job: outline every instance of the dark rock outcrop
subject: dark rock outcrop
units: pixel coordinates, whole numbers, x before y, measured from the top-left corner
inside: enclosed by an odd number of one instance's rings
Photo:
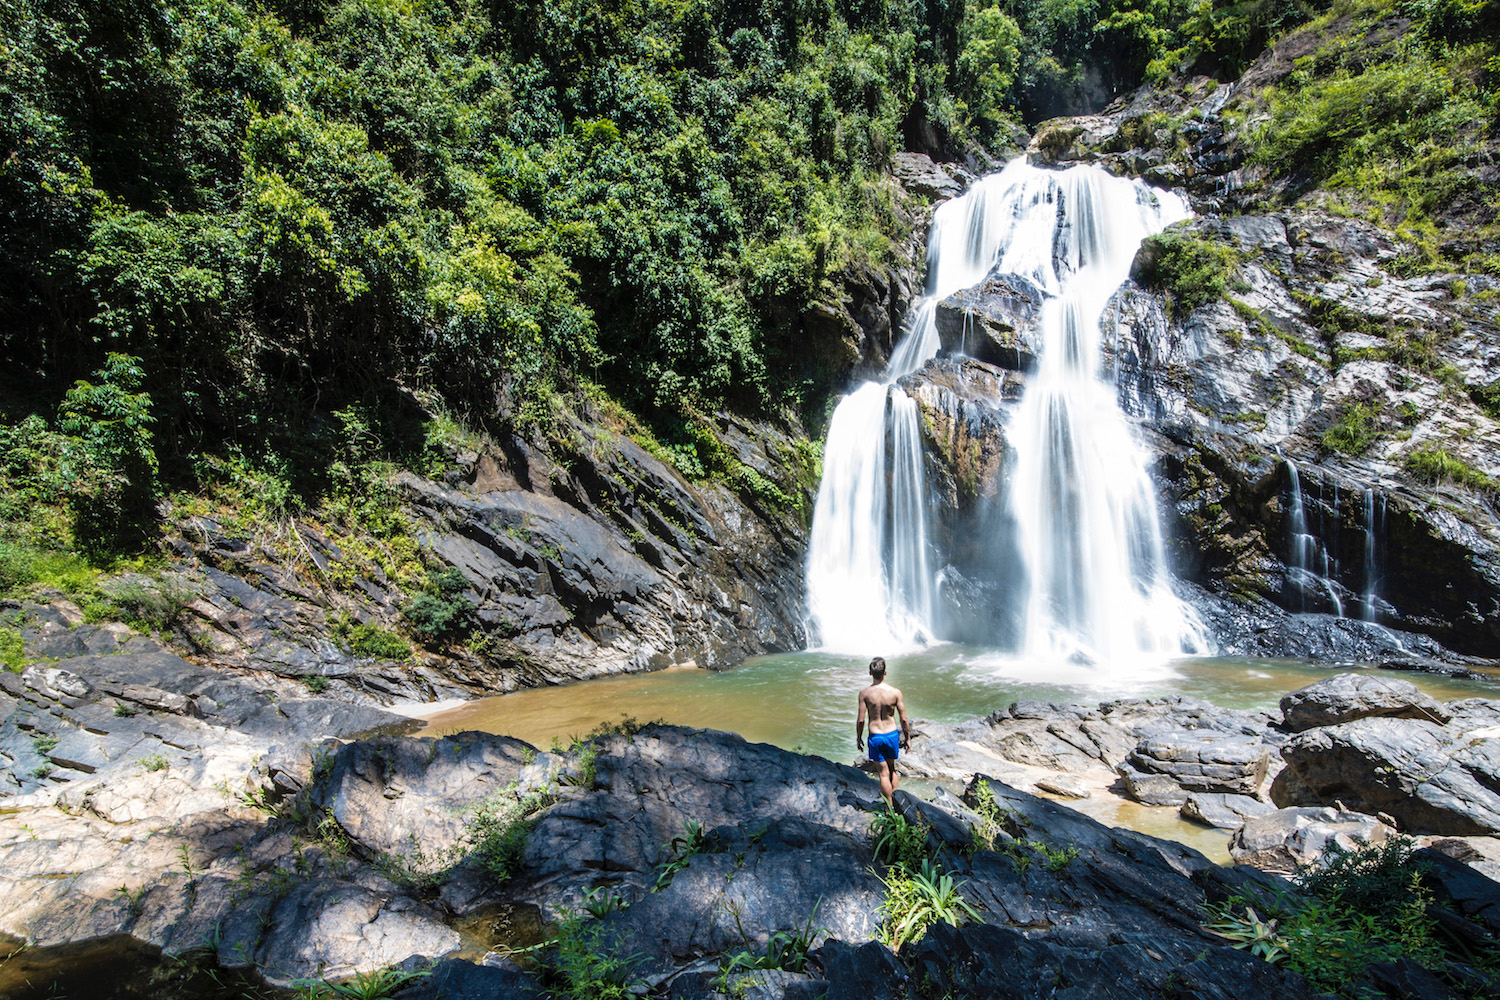
[[[1341,673],[1284,696],[1279,702],[1283,717],[1282,728],[1294,732],[1372,717],[1420,719],[1441,725],[1451,718],[1444,706],[1422,692],[1410,682],[1374,674]]]
[[[1395,818],[1405,830],[1421,833],[1467,835],[1500,833],[1500,741],[1490,737],[1466,738],[1433,723],[1408,719],[1367,718],[1303,733],[1281,748],[1287,767],[1272,784],[1269,795],[1280,806],[1338,802],[1369,813],[1384,812]]]

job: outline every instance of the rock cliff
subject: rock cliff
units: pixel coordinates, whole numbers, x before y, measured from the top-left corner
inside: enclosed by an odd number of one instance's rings
[[[1027,151],[1034,161],[1061,167],[1088,162],[1186,194],[1196,217],[1147,242],[1106,314],[1106,363],[1125,411],[1138,420],[1157,458],[1155,473],[1172,524],[1178,575],[1210,593],[1189,590],[1225,651],[1330,658],[1394,659],[1431,656],[1437,643],[1463,656],[1494,657],[1500,635],[1500,522],[1493,502],[1500,465],[1500,416],[1492,404],[1493,360],[1500,351],[1500,284],[1461,238],[1486,219],[1452,206],[1436,208],[1448,241],[1434,261],[1389,219],[1360,216],[1325,190],[1288,183],[1251,156],[1266,114],[1267,90],[1321,44],[1359,45],[1322,21],[1272,48],[1233,85],[1201,79],[1133,94],[1094,115],[1042,123]],[[979,538],[996,526],[993,497],[1006,491],[1004,426],[1010,400],[1028,370],[1037,294],[996,277],[942,304],[938,312],[947,353],[968,355],[960,381],[947,361],[907,380],[926,414],[931,479],[938,483],[940,538]],[[1005,620],[1004,581],[991,579],[972,545],[955,542],[948,570],[964,620]],[[1331,627],[1307,613],[1350,619]],[[979,455],[989,480],[973,478]]]

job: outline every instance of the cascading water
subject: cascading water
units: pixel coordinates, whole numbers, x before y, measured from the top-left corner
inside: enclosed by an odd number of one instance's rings
[[[841,401],[830,422],[807,569],[810,640],[826,650],[857,652],[907,647],[930,639],[935,581],[927,559],[923,479],[916,406],[894,383],[937,354],[935,314],[939,301],[996,273],[1019,277],[1043,293],[1041,362],[1009,428],[1018,461],[1009,496],[1029,586],[1023,653],[1111,661],[1180,655],[1207,647],[1196,617],[1171,591],[1147,460],[1100,369],[1100,317],[1144,238],[1189,215],[1182,199],[1088,166],[1059,172],[1034,168],[1021,159],[976,183],[965,196],[938,207],[929,237],[927,295],[914,306],[909,332],[895,350],[882,382],[867,382]]]
[[[1377,542],[1385,534],[1386,502],[1384,495],[1377,497],[1373,489],[1365,489],[1364,494],[1364,514],[1365,534],[1364,557],[1364,584],[1362,596],[1362,619],[1373,623],[1377,616],[1376,601],[1380,575]]]
[[[881,382],[866,382],[842,400],[832,416],[824,449],[824,468],[815,507],[806,577],[810,644],[834,651],[899,650],[931,640],[935,579],[928,562],[926,531],[926,494],[917,406],[894,382],[932,359],[940,346],[934,317],[938,301],[981,281],[990,271],[1002,246],[1029,247],[1029,241],[1015,237],[1029,221],[1015,211],[1011,195],[1018,175],[1030,169],[1020,160],[1000,173],[982,179],[963,196],[938,206],[929,235],[926,294],[913,305],[908,332],[896,347]],[[1025,252],[1042,259],[1050,255],[1045,246]]]
[[[1028,168],[1021,202],[1033,222],[1026,247],[1007,248],[1001,270],[1014,258],[1030,265],[1025,274],[1053,296],[1043,303],[1040,319],[1042,347],[1038,368],[1008,428],[1017,457],[1010,498],[1028,583],[1022,652],[1031,657],[1124,663],[1206,650],[1207,643],[1196,615],[1172,593],[1146,455],[1118,404],[1116,388],[1101,373],[1101,317],[1108,300],[1126,279],[1133,257],[1144,238],[1189,215],[1181,198],[1089,167],[1077,167],[1061,173]]]
[[[1338,570],[1338,564],[1323,541],[1321,504],[1318,509],[1318,523],[1316,531],[1310,526],[1306,513],[1300,474],[1295,464],[1286,459],[1290,492],[1288,518],[1289,542],[1288,581],[1298,591],[1300,610],[1307,611],[1307,596],[1310,591],[1317,591],[1320,598],[1326,597],[1336,617],[1344,617],[1343,602],[1334,583]],[[1334,510],[1337,510],[1337,485],[1334,485]]]

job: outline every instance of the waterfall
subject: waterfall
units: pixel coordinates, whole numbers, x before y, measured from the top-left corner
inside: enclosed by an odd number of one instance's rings
[[[1310,529],[1306,515],[1300,476],[1296,464],[1289,459],[1284,459],[1288,472],[1290,497],[1288,519],[1289,545],[1288,580],[1297,589],[1300,603],[1299,610],[1307,611],[1307,595],[1310,589],[1316,589],[1327,597],[1337,617],[1344,617],[1343,603],[1333,582],[1337,573],[1337,561],[1332,557],[1323,541],[1323,518],[1321,504],[1318,510],[1318,526],[1316,531]],[[1335,483],[1334,510],[1337,511],[1337,487]]]
[[[1101,316],[1109,299],[1125,280],[1142,239],[1189,215],[1185,203],[1178,197],[1085,165],[1059,173],[1028,168],[1020,200],[1031,224],[1015,234],[1027,244],[1007,246],[1000,270],[1014,262],[1052,296],[1042,304],[1040,363],[1007,429],[1017,457],[1010,495],[1027,582],[1023,651],[1028,657],[1114,663],[1156,659],[1206,649],[1207,643],[1195,614],[1172,593],[1146,454],[1118,404],[1116,387],[1101,373]]]
[[[1364,551],[1364,583],[1362,595],[1362,619],[1373,623],[1377,619],[1376,605],[1379,576],[1379,568],[1377,548],[1377,537],[1384,537],[1387,504],[1383,494],[1378,499],[1372,487],[1364,491],[1364,522],[1365,528]]]
[[[981,282],[993,267],[1002,246],[1027,243],[1013,236],[1033,220],[1012,210],[1009,195],[1017,177],[1030,169],[1020,160],[978,182],[965,195],[937,207],[928,238],[928,268],[924,296],[913,304],[908,327],[880,380],[863,383],[840,401],[831,419],[824,449],[824,468],[815,505],[806,574],[809,644],[840,652],[893,651],[930,641],[936,579],[929,565],[926,534],[926,491],[917,406],[894,382],[932,359],[940,345],[934,317],[938,302],[957,291]],[[1035,260],[1021,263],[1029,272],[1039,268]],[[1026,251],[1039,259],[1048,254]]]
[[[996,273],[1020,277],[1042,292],[1040,364],[1007,428],[1017,459],[1008,499],[1018,529],[1027,589],[1025,653],[1090,660],[1154,659],[1207,648],[1198,619],[1171,591],[1146,452],[1139,444],[1100,368],[1102,311],[1122,283],[1142,239],[1189,214],[1181,198],[1086,166],[1059,172],[1032,167],[1022,158],[976,183],[963,197],[938,206],[929,235],[926,293],[911,309],[910,324],[880,381],[866,382],[841,400],[829,424],[806,573],[810,644],[843,653],[894,650],[930,641],[936,577],[929,563],[920,434],[916,405],[894,382],[932,359],[940,345],[934,317],[939,301]]]

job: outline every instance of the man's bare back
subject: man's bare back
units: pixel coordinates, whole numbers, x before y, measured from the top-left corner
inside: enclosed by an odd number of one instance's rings
[[[860,692],[861,711],[859,716],[867,718],[869,732],[873,734],[893,731],[901,725],[897,718],[898,708],[904,720],[904,707],[900,690],[883,681],[868,686]]]
[[[885,682],[886,665],[883,658],[877,657],[870,663],[870,672],[873,682],[859,693],[856,727],[856,744],[861,749],[865,748],[864,732],[868,720],[870,738],[868,755],[870,760],[876,762],[879,770],[882,795],[889,801],[900,780],[894,766],[900,749],[909,746],[909,723],[901,691]],[[898,746],[896,735],[898,728],[900,733]]]

